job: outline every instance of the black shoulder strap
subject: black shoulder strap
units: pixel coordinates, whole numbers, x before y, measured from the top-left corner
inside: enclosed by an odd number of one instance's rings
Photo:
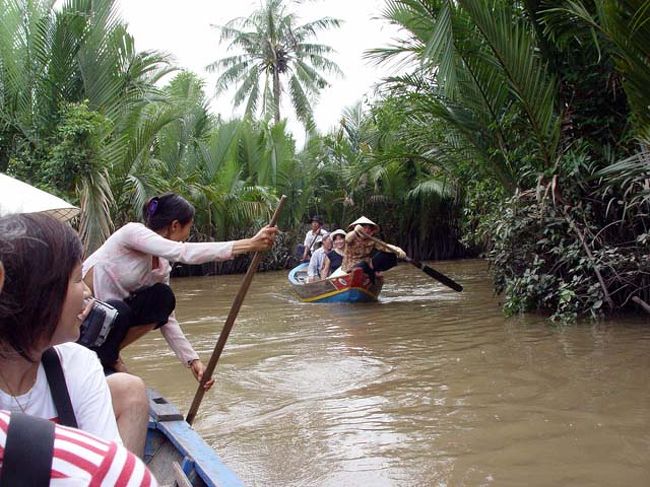
[[[60,424],[71,427],[77,427],[76,418],[71,403],[59,356],[54,348],[49,348],[42,354],[42,362],[53,399],[57,411]]]
[[[312,252],[314,246],[317,242],[318,237],[321,237],[322,239],[323,231],[322,227],[316,235],[315,234],[314,236],[310,229],[310,232],[313,236],[309,249],[310,252]]]
[[[40,487],[50,486],[50,481],[54,447],[55,425],[50,421],[19,413],[12,413],[8,429],[0,478],[0,487],[9,487],[21,485]]]

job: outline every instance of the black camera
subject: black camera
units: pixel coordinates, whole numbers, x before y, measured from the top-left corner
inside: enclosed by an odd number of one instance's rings
[[[117,309],[109,304],[99,300],[95,300],[91,311],[81,324],[80,337],[77,343],[87,347],[100,347],[105,341],[112,328],[118,313]]]

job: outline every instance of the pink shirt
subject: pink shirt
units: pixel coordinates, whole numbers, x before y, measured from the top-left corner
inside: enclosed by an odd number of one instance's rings
[[[128,223],[112,234],[102,246],[84,261],[82,271],[84,276],[92,267],[93,271],[93,288],[95,297],[101,300],[116,299],[123,300],[137,289],[159,283],[169,284],[171,268],[170,261],[188,264],[200,264],[216,260],[221,261],[233,258],[233,242],[180,243],[165,238],[139,223]],[[167,323],[159,329],[171,348],[182,362],[187,365],[189,361],[199,358],[184,334],[173,312]],[[159,257],[159,266],[152,270],[152,256]]]

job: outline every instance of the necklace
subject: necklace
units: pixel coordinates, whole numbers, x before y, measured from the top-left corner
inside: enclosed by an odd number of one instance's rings
[[[29,405],[32,393],[34,389],[34,386],[31,387],[26,397],[24,407],[18,399],[17,395],[13,391],[8,382],[5,378],[0,371],[0,377],[5,385],[9,393],[18,407],[22,413],[26,414],[26,410]]]

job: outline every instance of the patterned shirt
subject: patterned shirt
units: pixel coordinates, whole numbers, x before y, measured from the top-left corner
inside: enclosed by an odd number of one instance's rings
[[[56,425],[53,452],[50,486],[82,486],[155,487],[159,484],[141,460],[122,446],[114,442],[104,440],[78,429]],[[11,416],[9,412],[0,410],[0,469],[2,464],[6,439]]]
[[[346,234],[343,261],[340,268],[348,274],[354,266],[363,261],[370,263],[375,249],[379,251],[385,251],[392,252],[386,246],[369,239],[358,236],[354,230],[352,230]]]

